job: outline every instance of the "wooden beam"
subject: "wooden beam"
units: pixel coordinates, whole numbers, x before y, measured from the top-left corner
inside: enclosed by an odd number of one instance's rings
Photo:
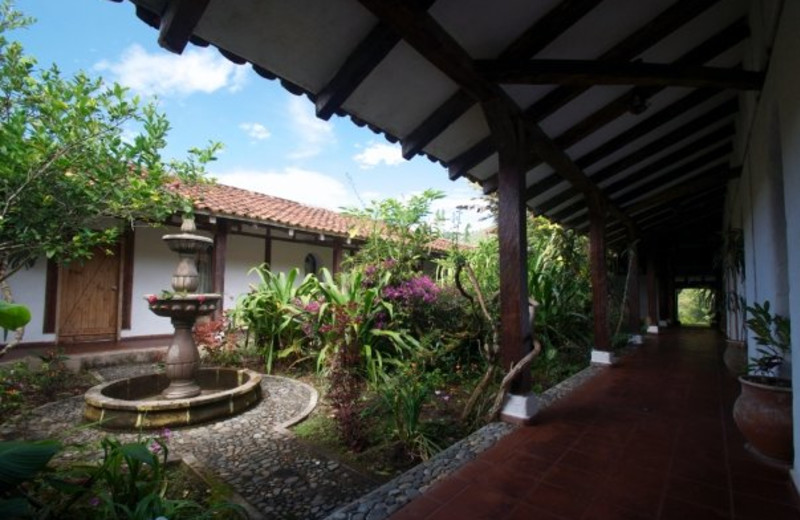
[[[378,23],[370,32],[354,49],[339,68],[334,76],[320,91],[315,102],[317,117],[327,120],[340,109],[342,105],[372,71],[391,51],[400,40],[400,36],[383,23]],[[434,0],[417,0],[413,3],[414,8],[425,11],[432,5]]]
[[[727,173],[732,170],[724,164],[721,168],[713,168],[708,171],[689,180],[673,186],[652,196],[642,200],[626,208],[629,213],[633,214],[653,207],[657,207],[685,197],[694,193],[701,192],[726,184],[730,177]]]
[[[694,172],[710,163],[729,154],[732,149],[732,143],[726,142],[688,162],[660,174],[664,169],[716,143],[733,135],[735,130],[733,123],[665,156],[605,187],[604,191],[618,206],[623,202],[633,200],[656,189],[664,183],[681,178]],[[581,201],[574,203],[550,217],[567,225],[573,218],[572,216],[584,206],[583,205]],[[647,178],[651,179],[644,184],[640,185],[618,197],[614,197],[614,193],[628,188],[632,185],[636,184]]]
[[[692,109],[711,98],[716,92],[710,89],[697,89],[686,96],[659,111],[578,158],[575,162],[582,168],[586,168],[637,140],[666,123]],[[552,188],[563,180],[556,174],[552,174],[533,184],[527,190],[526,195],[529,199]],[[554,140],[560,146],[567,147],[575,143],[564,143],[560,136]]]
[[[634,59],[672,33],[678,28],[692,20],[719,0],[681,0],[676,2],[647,23],[642,26],[629,36],[598,57],[597,61],[613,62],[628,61]],[[590,87],[559,87],[545,96],[525,110],[525,115],[535,121],[541,121],[587,90]]]
[[[498,94],[499,88],[482,77],[475,69],[473,61],[469,55],[458,43],[429,13],[415,8],[402,0],[359,0],[359,3],[401,37],[413,48],[440,71],[451,79],[477,101],[488,101]]]
[[[464,90],[460,89],[429,115],[423,122],[410,132],[406,138],[402,140],[402,154],[405,159],[410,159],[417,154],[435,138],[467,111],[476,101]]]
[[[360,42],[338,70],[334,76],[318,93],[315,105],[317,117],[327,120],[334,114],[378,64],[384,59],[400,40],[400,37],[384,24],[380,23],[372,29],[366,38]]]
[[[621,116],[630,112],[635,101],[643,103],[664,89],[661,87],[635,87],[588,116],[555,138],[556,144],[562,148],[566,149],[589,136],[594,132]],[[676,60],[673,64],[690,66],[701,65],[744,40],[750,34],[745,18],[740,18]],[[532,198],[548,188],[528,191],[528,199]],[[530,165],[529,169],[535,168],[539,163],[535,162]],[[475,164],[486,158],[478,156]],[[464,164],[465,169],[469,169],[475,165]]]
[[[500,54],[499,59],[523,59],[531,57],[543,49],[597,5],[600,0],[565,0],[560,3],[531,26]],[[438,135],[465,113],[475,102],[464,90],[460,89],[403,139],[403,156],[408,159],[417,154]]]
[[[722,119],[730,117],[735,111],[737,104],[736,100],[731,100],[714,108],[659,138],[645,145],[596,172],[590,176],[591,180],[596,183],[601,183],[670,147],[689,138],[694,134],[717,122]],[[539,212],[546,212],[565,202],[580,192],[574,188],[569,188],[556,196],[542,203],[539,207]],[[724,131],[717,130],[695,140],[690,146],[697,147],[704,142],[706,147],[727,136],[727,126]]]
[[[750,90],[760,90],[764,79],[764,74],[760,72],[748,71],[738,68],[700,67],[689,67],[680,65],[636,62],[615,62],[611,63],[589,60],[529,60],[514,62],[498,60],[482,60],[477,63],[478,70],[489,80],[503,84],[515,84],[536,85],[553,84],[571,86],[624,85],[651,87],[681,87]]]
[[[400,0],[359,0],[361,4],[400,35],[425,58],[477,100],[503,110],[510,119],[521,119],[518,106],[496,85],[485,80],[475,69],[473,60],[467,53],[428,13],[414,10]],[[633,222],[618,208],[612,204],[574,163],[564,151],[555,146],[551,138],[536,124],[531,121],[525,121],[525,130],[532,144],[532,150],[527,150],[529,163],[533,154],[537,155],[559,172],[578,189],[603,201],[615,217],[633,227]],[[525,168],[518,168],[523,179]],[[695,0],[695,3],[702,3],[710,0]],[[496,141],[495,146],[503,141]]]
[[[181,54],[185,48],[196,26],[209,4],[209,0],[169,0],[160,18],[158,43],[164,48],[176,54]]]
[[[728,156],[734,148],[731,139],[735,132],[735,126],[731,124],[709,134],[700,140],[695,141],[653,162],[620,180],[606,186],[605,191],[618,204],[625,204],[652,191],[669,180],[677,180]],[[674,164],[678,163],[687,157],[695,154],[713,145],[714,147],[692,159],[675,167],[669,168]],[[617,196],[617,193],[628,188],[633,184],[647,180],[645,182]]]

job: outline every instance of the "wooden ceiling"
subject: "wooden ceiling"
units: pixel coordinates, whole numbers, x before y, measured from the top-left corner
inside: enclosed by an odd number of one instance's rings
[[[608,212],[607,237],[611,245],[624,246],[632,235],[668,243],[674,252],[720,232],[726,182],[739,175],[735,155],[740,101],[761,88],[764,70],[747,70],[748,2],[739,0],[358,0],[133,0],[138,17],[159,30],[159,42],[170,51],[181,53],[188,43],[213,46],[235,63],[250,64],[258,74],[314,101],[319,118],[347,117],[400,144],[406,159],[422,154],[446,167],[451,179],[465,177],[482,185],[486,194],[497,190],[497,152],[481,104],[498,100],[532,131],[534,137],[526,167],[525,196],[530,209],[583,232],[588,229],[587,196],[601,200]],[[707,270],[687,261],[687,275]]]

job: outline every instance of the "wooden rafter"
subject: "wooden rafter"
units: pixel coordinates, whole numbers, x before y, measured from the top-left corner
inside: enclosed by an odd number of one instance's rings
[[[600,0],[564,0],[530,27],[503,51],[498,58],[504,60],[527,59],[543,49],[556,38],[600,3]],[[432,113],[403,140],[403,155],[407,160],[418,153],[438,135],[474,105],[474,99],[461,89],[460,89]]]
[[[592,174],[590,178],[595,182],[599,184],[649,158],[663,150],[689,138],[693,135],[722,120],[730,117],[735,109],[736,104],[735,100],[730,100],[734,103],[726,102],[694,119],[661,137],[654,140]],[[711,146],[728,137],[733,131],[732,125],[728,125],[709,133],[694,140],[686,146],[684,151],[699,151],[706,147]],[[539,211],[547,212],[579,194],[574,188],[569,188],[563,192],[539,205]],[[607,188],[606,193],[612,193],[611,188]],[[626,176],[625,183],[631,182]]]
[[[588,116],[555,138],[556,144],[565,149],[570,147],[617,118],[630,112],[635,100],[642,104],[663,90],[663,87],[635,87]],[[679,65],[693,66],[703,64],[739,43],[750,34],[745,19],[741,18],[726,27],[680,57],[674,64]],[[482,156],[468,155],[475,163],[463,161],[461,156],[451,163],[451,177],[454,173],[454,165],[458,165],[462,174],[487,158],[489,154]],[[557,174],[548,179],[549,183],[556,182],[548,187],[532,187],[527,191],[529,199],[561,181]],[[540,163],[533,163],[530,168],[535,168]],[[462,155],[466,157],[471,150]]]
[[[528,120],[523,121],[518,107],[507,96],[501,88],[482,77],[475,68],[474,62],[467,53],[427,12],[421,12],[398,0],[359,0],[361,4],[369,10],[382,22],[388,25],[416,50],[443,73],[460,85],[462,89],[481,102],[504,105],[503,109],[524,124],[532,145],[532,152],[549,164],[574,186],[593,200],[601,204],[617,218],[633,227],[633,223],[620,209],[615,206],[571,159],[564,151],[557,147],[550,137],[536,124]]]
[[[683,114],[709,99],[714,95],[715,91],[708,89],[698,89],[684,97],[652,115],[611,139],[576,159],[576,163],[582,168],[586,168],[615,152],[673,119]],[[526,195],[529,199],[552,188],[563,180],[557,175],[553,174],[548,176],[533,184],[527,190]],[[559,137],[555,141],[559,145]]]
[[[358,87],[375,67],[384,59],[400,40],[399,36],[383,23],[379,23],[370,32],[367,37],[362,40],[339,68],[333,78],[319,92],[316,99],[316,112],[318,117],[327,120],[342,107],[341,106]],[[434,0],[419,0],[415,2],[415,9],[426,10],[433,4]]]
[[[748,90],[760,90],[765,75],[760,72],[747,71],[740,68],[696,67],[688,67],[680,65],[633,62],[618,62],[610,63],[587,60],[528,60],[517,62],[511,62],[499,60],[484,60],[477,63],[478,68],[489,80],[504,84],[553,84],[571,86],[622,85],[657,87],[677,86],[683,87]]]
[[[196,26],[209,4],[209,0],[170,0],[160,18],[158,43],[164,48],[177,54],[181,54],[185,48]]]
[[[628,213],[633,214],[652,207],[657,207],[685,197],[692,194],[714,188],[718,188],[732,178],[731,169],[724,164],[722,168],[715,168],[694,177],[686,181],[682,182],[635,203],[625,208]]]
[[[669,7],[633,33],[597,58],[600,62],[622,62],[634,59],[642,53],[719,1],[720,0],[680,0]],[[585,92],[588,87],[560,87],[549,93],[525,110],[525,115],[535,121],[540,121],[552,114],[568,102]]]
[[[565,149],[570,147],[617,118],[630,112],[635,100],[642,104],[663,90],[663,87],[635,87],[585,118],[555,138],[556,144]],[[688,66],[702,65],[740,42],[750,34],[745,18],[740,18],[683,55],[674,62],[675,65]],[[457,165],[465,172],[487,158],[489,154],[482,156],[468,155],[475,163],[469,163],[463,160],[451,161],[451,165]],[[557,175],[553,175],[548,179],[549,187],[532,187],[528,191],[528,199],[548,189],[561,181]],[[539,163],[533,163],[530,167],[535,168]],[[470,150],[463,155],[466,157]]]
[[[728,157],[733,149],[733,144],[731,140],[726,140],[714,148],[700,155],[689,161],[682,163],[675,167],[667,169],[662,168],[654,173],[638,171],[633,179],[636,183],[643,182],[632,189],[629,189],[617,197],[615,193],[631,185],[624,186],[620,183],[613,186],[607,192],[619,205],[625,205],[634,201],[655,191],[664,183],[685,178],[700,170],[704,170],[700,175],[707,173],[710,169],[719,168],[727,169],[727,164],[717,164]],[[684,149],[669,155],[669,159],[661,159],[659,166],[668,166],[688,156],[692,155],[691,151],[687,154]],[[641,181],[646,178],[646,182]]]

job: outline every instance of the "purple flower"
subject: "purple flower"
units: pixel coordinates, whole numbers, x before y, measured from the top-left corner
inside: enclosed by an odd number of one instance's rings
[[[158,454],[161,450],[161,446],[158,442],[154,441],[152,441],[148,448],[150,452],[154,454]]]
[[[98,507],[100,504],[100,498],[96,496],[90,498],[88,502],[91,507]]]
[[[161,432],[160,436],[163,440],[167,441],[170,440],[173,434],[171,430],[170,429],[165,427]]]

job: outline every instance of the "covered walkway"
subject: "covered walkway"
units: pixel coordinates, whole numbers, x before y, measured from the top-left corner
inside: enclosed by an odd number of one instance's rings
[[[643,347],[537,416],[533,426],[520,428],[454,474],[440,482],[392,516],[391,520],[500,519],[710,519],[717,518],[771,520],[800,518],[797,499],[787,471],[773,468],[756,461],[744,448],[744,441],[732,419],[731,410],[740,388],[735,378],[728,374],[720,358],[725,342],[716,332],[700,329],[677,329],[647,340]]]

